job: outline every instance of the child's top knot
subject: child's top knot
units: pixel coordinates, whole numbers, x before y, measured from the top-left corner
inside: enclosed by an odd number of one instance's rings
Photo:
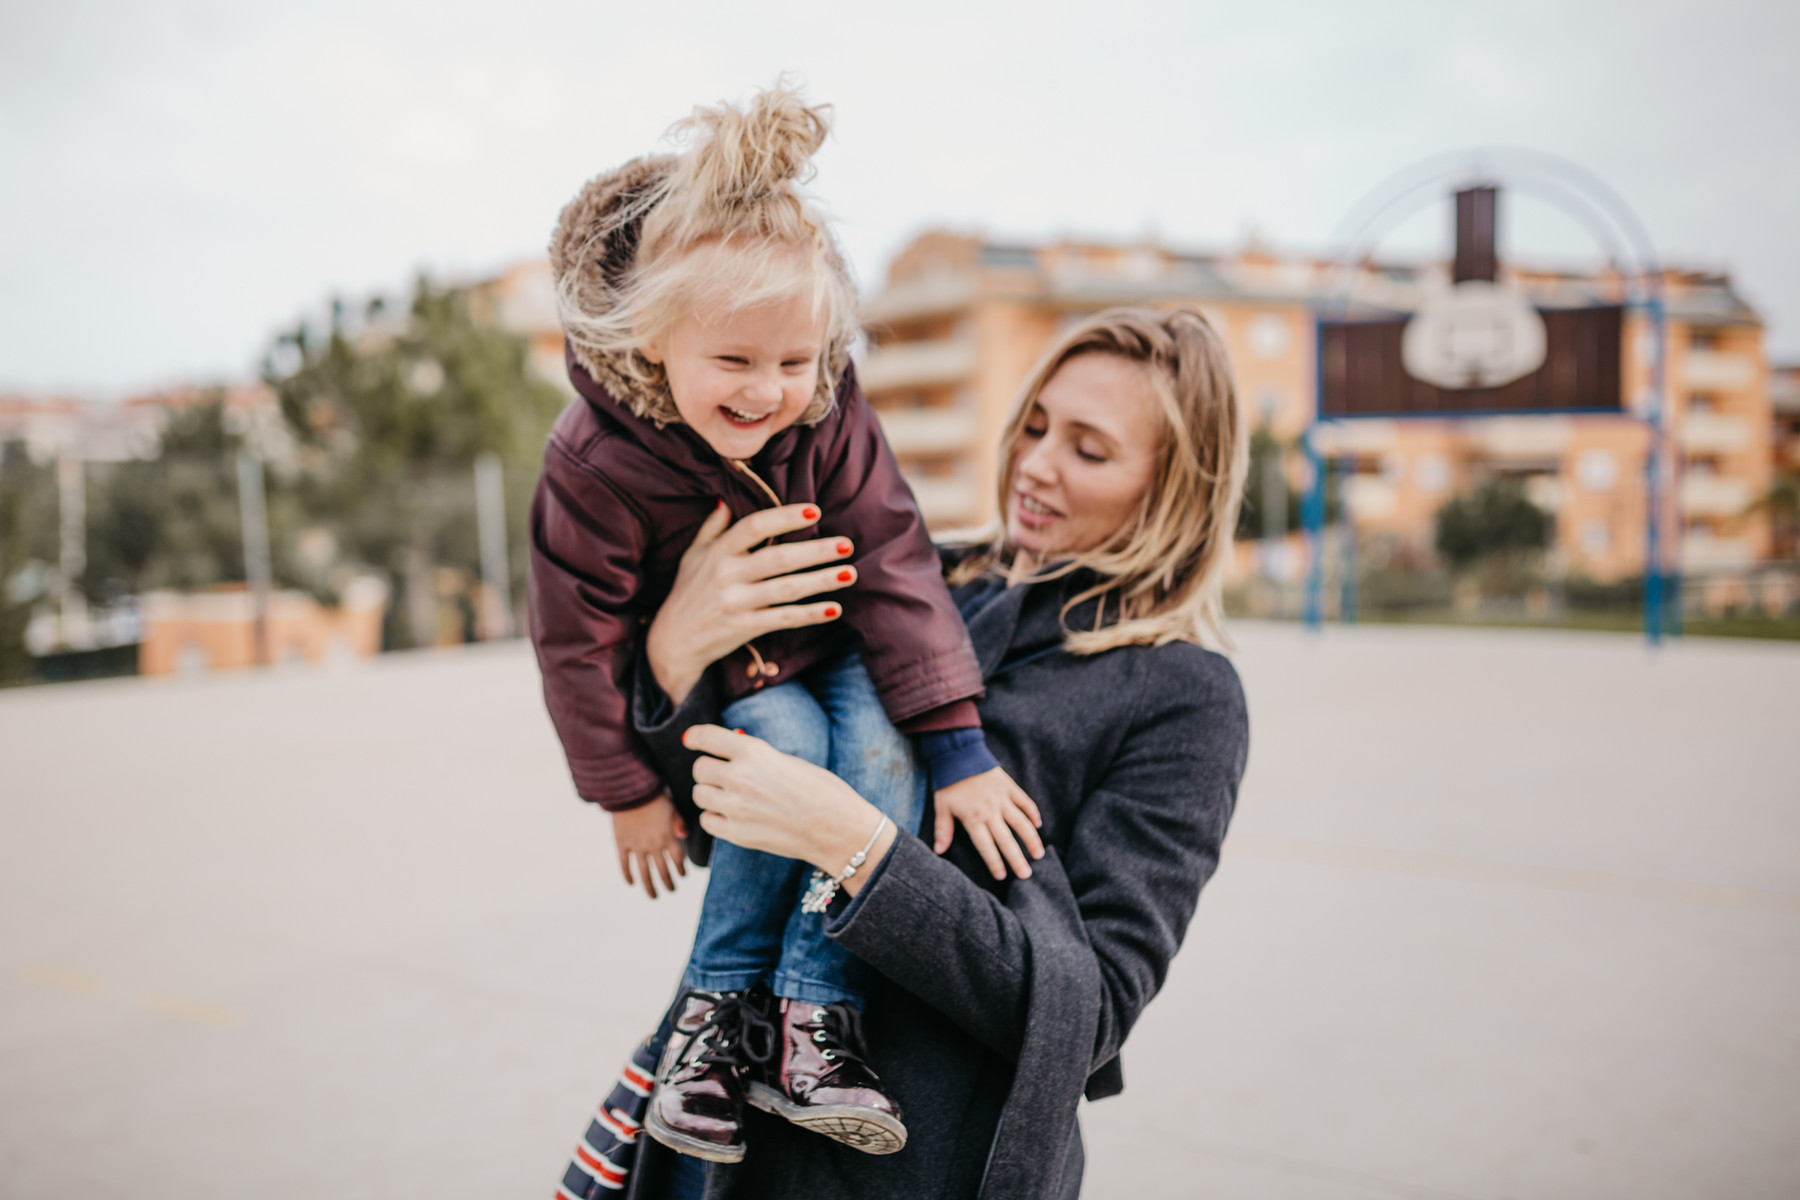
[[[795,219],[802,207],[798,187],[812,178],[812,159],[830,132],[830,106],[806,104],[799,88],[783,80],[755,95],[745,107],[728,104],[696,108],[691,116],[676,125],[670,133],[693,141],[677,160],[649,234],[660,247],[686,247],[712,237],[746,235],[792,239],[797,232]]]

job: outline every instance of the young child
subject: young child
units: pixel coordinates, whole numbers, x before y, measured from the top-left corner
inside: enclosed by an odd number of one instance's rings
[[[555,425],[532,512],[532,629],[548,703],[579,795],[611,812],[619,846],[657,853],[691,830],[670,798],[688,799],[692,780],[663,780],[633,733],[630,702],[644,634],[697,531],[774,505],[806,503],[818,524],[792,538],[840,537],[843,619],[764,635],[718,664],[725,723],[835,772],[900,828],[916,832],[929,782],[939,807],[971,828],[1001,811],[1014,827],[1030,828],[1037,814],[988,753],[979,730],[980,671],[918,512],[855,380],[848,352],[856,331],[854,288],[828,225],[798,186],[828,131],[827,113],[781,82],[746,105],[702,108],[675,129],[692,139],[684,153],[636,159],[589,182],[563,212],[550,246],[571,378],[580,395]],[[699,927],[644,1125],[660,1142],[699,1158],[733,1162],[743,1157],[742,1104],[748,1102],[875,1154],[904,1146],[902,1115],[868,1062],[858,1018],[868,970],[824,935],[818,900],[801,910],[812,872],[804,864],[717,842]]]

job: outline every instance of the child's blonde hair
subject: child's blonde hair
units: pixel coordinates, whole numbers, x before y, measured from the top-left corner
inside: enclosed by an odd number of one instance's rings
[[[784,77],[741,107],[727,103],[700,108],[670,129],[671,138],[692,140],[681,154],[641,158],[593,180],[563,212],[551,248],[561,323],[576,358],[602,381],[627,393],[618,397],[638,415],[664,424],[679,421],[662,367],[642,356],[641,346],[663,340],[684,315],[733,312],[804,297],[823,330],[820,371],[813,399],[798,420],[815,423],[829,412],[857,330],[855,287],[825,217],[800,187],[814,174],[811,159],[830,131],[830,106],[806,104],[799,88]]]
[[[1228,647],[1221,598],[1224,571],[1230,559],[1247,466],[1248,445],[1226,350],[1216,331],[1197,309],[1120,308],[1100,312],[1073,326],[1043,356],[1024,383],[1001,435],[998,505],[1003,514],[1010,505],[1019,441],[1044,386],[1062,365],[1081,354],[1109,354],[1142,365],[1164,419],[1154,475],[1134,516],[1106,543],[1055,568],[1050,576],[1087,566],[1101,579],[1072,599],[1064,611],[1103,593],[1102,613],[1117,620],[1090,630],[1070,631],[1064,643],[1073,652],[1085,655],[1128,644],[1161,644],[1179,640]],[[1018,551],[1006,538],[1004,521],[989,542],[952,572],[952,584],[966,581],[991,568],[1010,564]]]

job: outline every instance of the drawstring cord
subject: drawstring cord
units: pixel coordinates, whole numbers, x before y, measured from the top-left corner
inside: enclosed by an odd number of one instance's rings
[[[746,675],[752,679],[773,678],[779,671],[779,666],[765,662],[753,642],[748,642],[744,645],[752,660],[746,667]],[[731,466],[757,486],[774,506],[780,507],[783,501],[774,490],[742,459],[726,459]],[[769,538],[763,545],[773,544],[775,538]]]

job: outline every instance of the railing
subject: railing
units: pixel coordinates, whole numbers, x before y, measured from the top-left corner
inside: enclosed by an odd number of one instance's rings
[[[1748,447],[1752,439],[1752,431],[1748,420],[1742,417],[1722,415],[1714,413],[1690,412],[1681,419],[1676,431],[1676,438],[1683,450],[1692,453],[1731,453]]]
[[[1734,391],[1751,387],[1755,378],[1755,362],[1749,356],[1735,353],[1695,349],[1689,350],[1684,360],[1682,371],[1683,382],[1691,388],[1709,391]]]
[[[1682,479],[1680,487],[1680,506],[1685,513],[1697,516],[1735,516],[1745,512],[1754,498],[1749,482],[1737,478],[1690,473]]]
[[[967,379],[974,371],[977,359],[976,347],[972,341],[961,339],[941,339],[925,341],[900,343],[871,350],[858,372],[864,390],[870,393],[957,383]]]
[[[977,427],[975,413],[959,408],[906,408],[878,412],[884,433],[893,451],[898,455],[959,453],[970,450],[975,440]]]

